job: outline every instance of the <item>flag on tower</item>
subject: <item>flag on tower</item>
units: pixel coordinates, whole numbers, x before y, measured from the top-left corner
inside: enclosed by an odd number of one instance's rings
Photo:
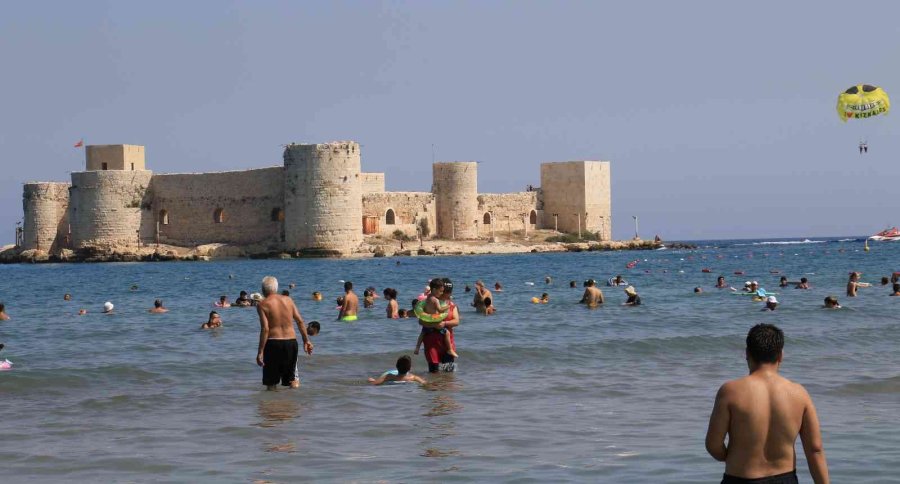
[[[73,146],[76,148],[84,147],[83,146],[84,144],[83,139],[81,139]]]

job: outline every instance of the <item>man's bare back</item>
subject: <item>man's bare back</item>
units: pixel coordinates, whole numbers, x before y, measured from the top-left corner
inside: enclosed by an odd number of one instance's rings
[[[706,448],[711,455],[718,460],[726,462],[725,475],[747,479],[756,479],[790,473],[796,469],[796,459],[794,445],[798,435],[801,439],[811,475],[816,483],[828,483],[828,475],[817,414],[810,396],[802,386],[779,375],[778,370],[782,359],[780,347],[777,361],[770,363],[757,363],[748,356],[748,361],[751,371],[748,376],[727,382],[718,391],[706,439]],[[728,439],[727,447],[725,443],[726,434]]]
[[[271,294],[257,304],[257,309],[262,318],[264,315],[268,324],[268,339],[296,339],[296,333],[292,324],[295,317],[302,322],[295,304],[290,297],[276,294]]]
[[[594,286],[590,286],[586,288],[581,301],[580,302],[587,305],[589,307],[596,307],[604,303],[604,300],[602,292],[600,289]]]
[[[348,291],[344,297],[344,302],[341,309],[339,313],[339,319],[344,317],[357,315],[358,311],[358,307],[359,303],[358,298],[354,292]]]

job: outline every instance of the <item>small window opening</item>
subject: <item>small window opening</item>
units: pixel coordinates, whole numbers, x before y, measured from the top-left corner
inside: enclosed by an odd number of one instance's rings
[[[159,221],[161,225],[168,225],[169,223],[168,211],[164,209],[159,211]]]
[[[225,218],[224,215],[224,210],[221,208],[217,208],[214,213],[214,222],[217,223],[224,223]]]
[[[283,209],[277,207],[272,209],[271,216],[271,221],[278,222],[283,222],[285,217]]]
[[[395,223],[395,213],[392,209],[388,209],[385,215],[385,221],[386,225],[394,225]]]

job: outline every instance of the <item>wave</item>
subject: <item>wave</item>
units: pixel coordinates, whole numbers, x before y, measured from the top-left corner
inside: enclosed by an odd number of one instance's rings
[[[772,245],[788,245],[807,244],[811,244],[826,243],[830,241],[824,240],[815,240],[805,239],[800,241],[769,241],[755,242],[744,244],[733,244],[736,246],[749,246]]]

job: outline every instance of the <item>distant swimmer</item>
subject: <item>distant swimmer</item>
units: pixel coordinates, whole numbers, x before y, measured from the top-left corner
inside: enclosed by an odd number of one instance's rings
[[[798,434],[801,439],[810,473],[815,483],[829,483],[829,477],[816,410],[808,393],[802,386],[779,375],[779,369],[783,359],[784,334],[780,329],[771,324],[758,324],[751,329],[746,339],[746,355],[750,375],[724,383],[718,391],[710,418],[705,444],[708,452],[715,460],[726,462],[725,473],[721,482],[725,484],[736,483],[788,484],[797,483],[795,445]]]
[[[471,288],[467,283],[464,288],[464,292],[467,293],[471,292]]]
[[[550,276],[546,276],[545,279],[545,284],[549,284],[548,285],[552,283],[552,278]]]
[[[628,285],[628,282],[624,280],[624,278],[619,274],[612,278],[611,278],[607,281],[607,285],[610,286],[615,286]]]
[[[703,291],[702,287],[698,286],[696,287],[695,287],[693,291],[695,294],[699,294],[703,293]]]
[[[226,295],[222,295],[217,302],[214,303],[215,307],[226,308],[232,307],[231,306],[231,304],[230,304]]]
[[[383,295],[387,302],[386,311],[386,317],[389,319],[399,319],[399,303],[397,302],[397,298],[398,294],[396,289],[391,288],[387,288],[383,290]]]
[[[338,319],[342,321],[349,322],[356,321],[358,318],[357,314],[358,312],[358,296],[353,291],[353,285],[351,281],[346,281],[344,284],[345,295],[341,304],[338,316]]]
[[[889,279],[887,276],[883,276],[880,282],[882,286],[885,286],[889,284]]]
[[[281,295],[283,296],[290,297],[290,292],[288,289],[284,289],[281,291]]]
[[[211,311],[209,314],[208,321],[201,326],[201,329],[212,329],[217,328],[222,326],[222,321],[219,314],[215,311]]]
[[[168,309],[164,307],[161,299],[156,299],[154,302],[154,307],[147,312],[157,314],[161,313],[165,313],[169,311]]]
[[[242,290],[239,294],[239,297],[235,301],[233,305],[236,307],[252,307],[252,302],[249,297],[247,292]]]
[[[103,310],[103,314],[112,314],[114,309],[114,304],[108,301],[104,303]]]
[[[317,321],[311,321],[307,326],[307,333],[310,337],[318,335],[321,329],[321,324]]]
[[[278,282],[276,278],[269,276],[262,279],[262,291],[264,299],[256,306],[260,324],[260,335],[256,363],[263,368],[262,383],[270,390],[275,390],[280,380],[281,385],[296,388],[300,386],[296,373],[299,350],[296,334],[291,323],[295,322],[303,340],[305,353],[312,355],[313,345],[309,338],[304,322],[292,299],[278,294]]]
[[[494,288],[496,292],[502,292],[503,290],[503,288],[499,281],[495,282]]]
[[[900,296],[900,283],[894,283],[892,286],[892,292],[889,296]]]
[[[312,300],[317,301],[321,301],[324,299],[323,298],[322,294],[318,291],[314,291],[312,294]]]
[[[491,292],[486,288],[481,280],[475,282],[475,293],[472,304],[478,313],[487,314],[487,309],[488,305],[485,300],[491,300]]]
[[[857,272],[851,272],[848,279],[846,295],[849,297],[856,297],[858,288],[864,287],[868,287],[871,285],[868,283],[860,282],[859,280],[861,273]]]
[[[765,303],[765,307],[761,310],[764,311],[774,311],[776,310],[778,305],[778,301],[776,297],[774,296],[767,296]]]
[[[364,304],[364,308],[370,308],[374,307],[375,301],[375,297],[372,291],[368,289],[366,289],[363,294],[364,298],[363,302]]]
[[[401,383],[412,382],[422,384],[427,383],[424,379],[411,373],[412,364],[412,360],[410,356],[406,355],[399,358],[396,363],[396,369],[385,372],[376,378],[368,378],[368,382],[374,385],[381,385],[387,383]]]
[[[78,313],[79,316],[82,316],[87,314],[87,310],[85,309],[80,309]]]
[[[8,315],[5,310],[5,304],[1,303],[0,304],[0,321],[4,321],[12,319],[8,316]]]
[[[785,276],[781,276],[779,282],[779,287],[784,288],[788,286],[789,285],[788,278]]]
[[[802,277],[799,282],[795,287],[795,289],[808,289],[810,288],[807,277]]]
[[[843,307],[839,303],[837,298],[834,296],[827,296],[824,300],[824,308],[829,309],[840,309]]]
[[[64,300],[66,301],[70,301],[72,298],[71,294],[67,293],[65,294],[64,295]]]
[[[715,287],[719,289],[725,289],[730,288],[727,283],[725,279],[725,277],[720,275],[719,277],[718,275],[717,281]]]
[[[575,280],[571,280],[569,284],[569,287],[572,288],[577,288],[577,282]]]
[[[601,290],[596,287],[596,283],[593,279],[589,279],[584,282],[585,291],[579,303],[587,305],[587,307],[592,308],[598,307],[604,303],[604,297]]]
[[[626,306],[636,306],[641,305],[641,299],[636,290],[633,286],[629,286],[624,289],[624,291],[627,297],[626,302],[623,304]]]

